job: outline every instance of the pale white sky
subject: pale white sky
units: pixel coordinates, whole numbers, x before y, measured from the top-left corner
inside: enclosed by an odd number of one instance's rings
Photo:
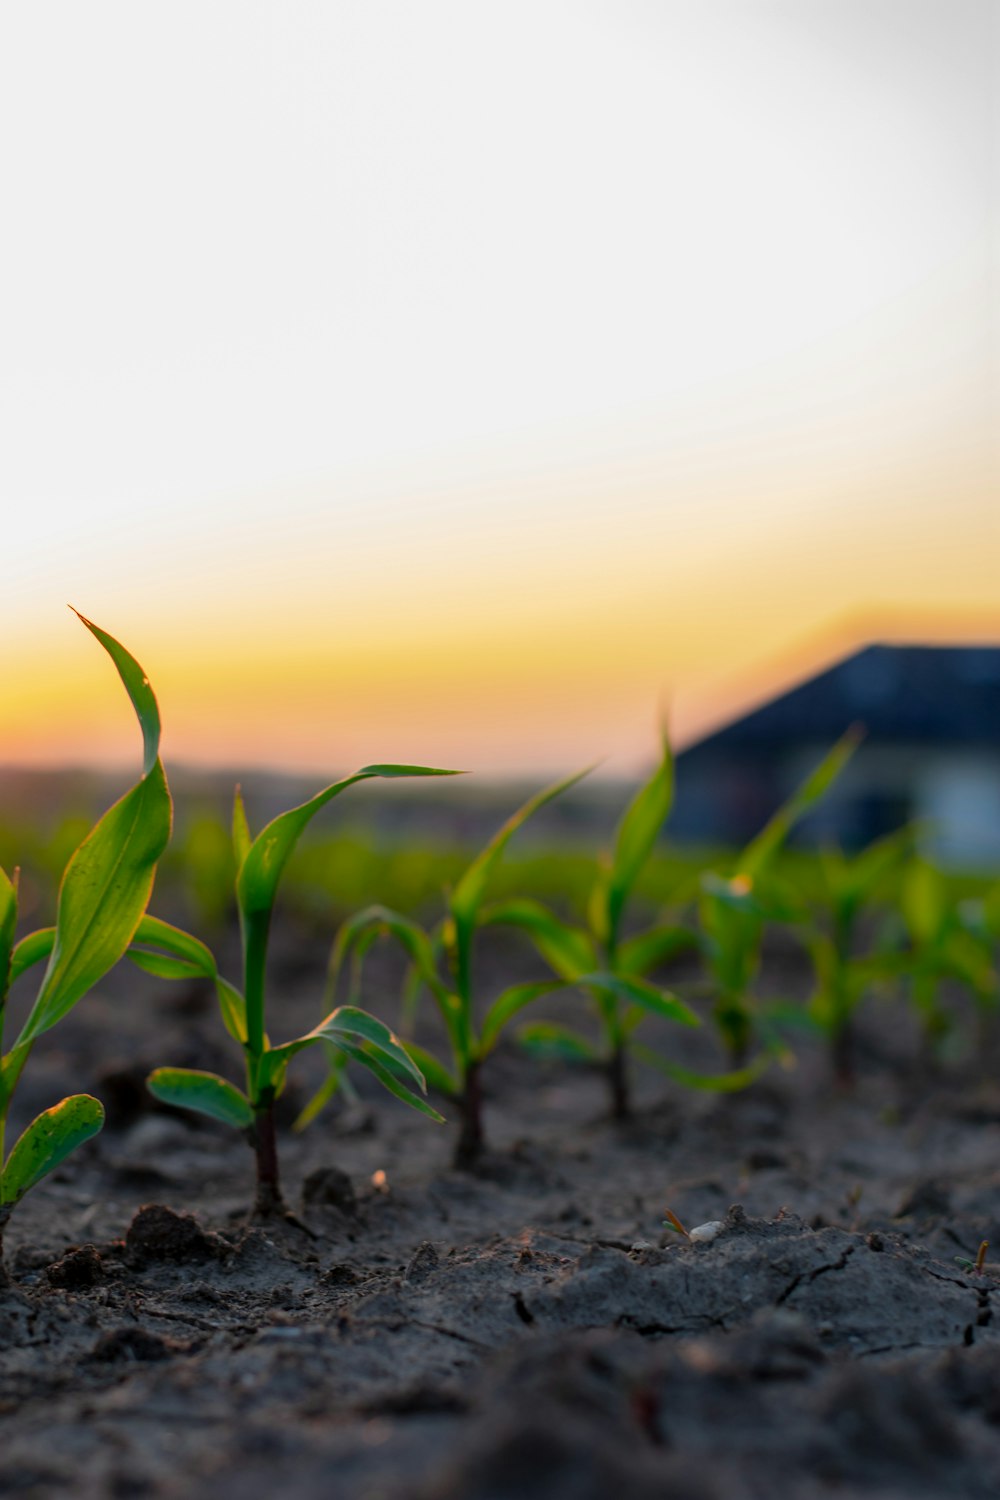
[[[233,618],[253,587],[321,634],[333,580],[360,634],[387,629],[397,611],[430,641],[454,586],[467,628],[489,638],[520,567],[526,596],[549,585],[574,619],[602,577],[614,599],[667,582],[684,611],[658,676],[722,670],[711,626],[698,631],[698,599],[717,570],[728,608],[767,624],[759,650],[814,620],[793,588],[784,614],[747,565],[779,552],[849,558],[851,526],[877,546],[904,523],[915,562],[947,556],[957,603],[985,604],[988,549],[1000,563],[1000,529],[987,503],[996,419],[996,114],[998,8],[988,0],[373,0],[362,3],[34,3],[0,3],[0,413],[4,533],[0,625],[21,658],[41,639],[58,654],[67,598],[121,632],[216,631],[237,651]],[[807,597],[817,617],[880,592],[865,566]],[[885,580],[885,600],[921,598],[920,572]],[[957,517],[973,533],[968,572],[955,552]],[[412,583],[418,568],[437,604]]]

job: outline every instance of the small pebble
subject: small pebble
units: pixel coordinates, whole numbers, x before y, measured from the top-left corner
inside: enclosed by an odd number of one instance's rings
[[[690,1230],[689,1237],[690,1241],[707,1243],[712,1241],[725,1229],[725,1223],[721,1221],[709,1221]]]

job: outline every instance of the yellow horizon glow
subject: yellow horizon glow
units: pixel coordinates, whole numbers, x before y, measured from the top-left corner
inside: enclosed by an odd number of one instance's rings
[[[422,761],[493,774],[539,774],[606,757],[611,772],[646,764],[662,700],[680,745],[856,644],[876,614],[881,638],[1000,639],[996,119],[990,108],[1000,26],[990,0],[700,0],[513,0],[501,9],[448,0],[368,6],[272,0],[141,6],[101,0],[85,7],[9,8],[0,22],[0,131],[24,144],[0,169],[10,233],[0,251],[11,296],[0,353],[2,522],[0,764],[131,764],[136,731],[112,668],[63,608],[69,601],[120,638],[145,666],[159,697],[170,761],[333,772],[374,760]]]

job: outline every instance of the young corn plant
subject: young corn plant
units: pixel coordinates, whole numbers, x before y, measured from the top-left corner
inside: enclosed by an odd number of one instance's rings
[[[156,700],[142,668],[117,641],[93,623],[78,616],[111,657],[139,719],[145,749],[141,777],[131,790],[105,813],[69,859],[60,883],[55,924],[15,940],[18,905],[18,870],[11,879],[0,869],[0,1044],[10,986],[35,965],[48,960],[38,992],[14,1044],[0,1059],[0,1268],[1,1274],[3,1232],[13,1210],[26,1193],[102,1127],[105,1111],[98,1100],[84,1093],[65,1098],[30,1123],[4,1159],[6,1126],[13,1096],[36,1040],[57,1024],[124,954],[145,911],[151,893],[156,865],[170,838],[172,803],[159,753],[160,723]]]
[[[800,920],[800,910],[781,893],[773,879],[772,864],[796,823],[819,802],[842,771],[860,743],[861,731],[853,727],[836,743],[820,763],[739,856],[729,876],[707,871],[702,877],[699,907],[700,947],[715,990],[714,1020],[733,1071],[744,1070],[761,1016],[754,990],[760,967],[761,941],[768,921]]]
[[[620,1120],[630,1116],[632,1099],[627,1057],[640,1048],[632,1034],[650,1012],[686,1025],[697,1024],[697,1017],[681,1000],[650,985],[646,976],[660,963],[696,945],[693,932],[676,925],[657,925],[626,938],[623,931],[630,896],[672,807],[674,782],[672,751],[664,733],[659,761],[651,778],[637,792],[619,821],[611,854],[603,860],[588,902],[586,928],[565,922],[543,903],[530,899],[513,899],[485,909],[482,924],[512,926],[522,931],[556,975],[564,982],[580,984],[597,970],[613,977],[615,984],[599,986],[590,980],[601,1032],[599,1047],[578,1029],[546,1022],[532,1023],[521,1028],[521,1040],[530,1050],[557,1055],[602,1069],[607,1077],[613,1117]],[[645,1049],[646,1056],[689,1083],[699,1078]]]
[[[915,856],[904,871],[900,894],[900,909],[909,939],[906,971],[909,982],[911,999],[920,1022],[925,1061],[931,1064],[953,1026],[943,986],[945,982],[959,983],[970,991],[976,1002],[984,1030],[998,1005],[998,986],[990,939],[990,914],[995,910],[989,901],[984,902],[979,914],[967,914],[953,897],[946,876],[925,859]]]
[[[812,914],[802,933],[814,964],[816,987],[806,1014],[826,1039],[833,1075],[841,1086],[850,1087],[855,1077],[854,1015],[866,994],[874,987],[904,973],[906,958],[900,951],[877,945],[874,951],[859,951],[859,927],[880,885],[897,875],[911,854],[915,830],[906,826],[849,858],[837,850],[822,851],[817,859],[822,891],[822,912]]]
[[[362,959],[375,935],[382,932],[392,935],[410,958],[414,983],[430,992],[443,1020],[450,1054],[447,1063],[415,1043],[406,1042],[407,1052],[422,1070],[429,1084],[456,1106],[462,1120],[453,1161],[459,1169],[473,1168],[483,1152],[482,1069],[507,1025],[530,1004],[559,988],[582,987],[602,999],[610,998],[675,1019],[697,1020],[680,1002],[640,980],[576,963],[572,973],[541,981],[520,983],[502,991],[477,1021],[473,964],[474,936],[484,922],[483,904],[489,881],[514,833],[540,808],[576,783],[586,772],[576,774],[537,793],[511,817],[466,870],[448,896],[445,917],[431,935],[408,917],[382,907],[369,907],[348,921],[339,933],[331,958],[329,994],[334,994],[339,975],[348,959],[354,960],[354,984],[360,984]],[[313,1105],[311,1113],[332,1093],[337,1081],[333,1076]]]
[[[245,1089],[212,1072],[166,1067],[155,1070],[146,1082],[152,1094],[163,1102],[207,1115],[242,1131],[255,1152],[256,1168],[255,1218],[288,1215],[281,1190],[274,1115],[275,1102],[284,1088],[289,1063],[302,1050],[321,1043],[368,1069],[394,1095],[435,1121],[442,1117],[420,1097],[427,1091],[423,1075],[391,1030],[377,1018],[352,1005],[333,1009],[311,1032],[284,1043],[272,1044],[265,1025],[266,962],[272,915],[282,873],[302,833],[315,815],[348,787],[365,780],[457,774],[416,765],[371,765],[323,789],[309,801],[274,818],[254,839],[251,835],[241,794],[237,787],[233,820],[237,902],[242,936],[243,982],[241,990],[222,977],[212,951],[197,938],[151,915],[140,923],[128,955],[145,971],[167,979],[207,978],[214,983],[224,1026],[244,1053]]]

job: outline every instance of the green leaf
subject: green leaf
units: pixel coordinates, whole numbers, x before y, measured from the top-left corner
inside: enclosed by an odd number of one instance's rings
[[[353,1045],[364,1043],[366,1047],[373,1047],[414,1083],[422,1092],[426,1091],[425,1079],[400,1040],[383,1022],[360,1008],[345,1005],[337,1008],[310,1032],[290,1042],[269,1049],[262,1060],[268,1071],[279,1063],[286,1063],[301,1050],[319,1042],[329,1042],[341,1047],[346,1037]],[[263,1081],[267,1081],[266,1072]]]
[[[601,1060],[599,1052],[587,1038],[567,1027],[553,1023],[543,1021],[528,1023],[518,1029],[518,1041],[525,1049],[542,1057],[557,1057],[568,1061],[594,1064]]]
[[[917,830],[912,826],[906,826],[892,834],[874,842],[856,856],[849,866],[843,878],[843,897],[852,907],[868,897],[871,892],[912,853]]]
[[[547,994],[566,987],[568,981],[560,980],[522,983],[504,990],[488,1009],[481,1026],[478,1046],[476,1050],[479,1058],[484,1058],[493,1049],[503,1029],[512,1018],[527,1006]]]
[[[496,904],[483,910],[479,920],[481,926],[513,926],[528,934],[540,955],[561,978],[568,980],[595,967],[597,960],[593,944],[587,933],[560,920],[541,902],[526,897]]]
[[[11,984],[25,972],[39,962],[49,958],[55,942],[56,930],[53,926],[27,935],[16,944],[11,955],[10,978]]]
[[[240,785],[235,787],[232,823],[232,840],[237,872],[241,869],[253,841],[251,836]]]
[[[455,775],[459,772],[407,765],[370,765],[325,788],[305,803],[281,814],[271,821],[253,841],[241,862],[237,882],[237,892],[243,913],[271,913],[281,873],[299,838],[310,821],[324,806],[350,786],[365,779]]]
[[[247,1041],[246,1008],[243,994],[219,974],[216,960],[210,949],[195,936],[147,913],[141,921],[127,955],[138,967],[159,977],[170,979],[204,977],[214,983],[221,1015],[227,1030],[242,1046]],[[150,944],[167,950],[167,955],[149,952]]]
[[[4,1056],[0,1059],[0,1120],[6,1119],[9,1104],[31,1050],[31,1044],[16,1045]]]
[[[687,1026],[700,1026],[700,1017],[676,995],[662,990],[638,976],[628,976],[607,972],[584,975],[574,981],[579,985],[637,1006],[651,1013]]]
[[[838,777],[855,752],[863,736],[863,730],[855,725],[841,737],[811,774],[777,812],[744,851],[738,865],[739,873],[754,879],[761,874],[797,822],[819,801]]]
[[[618,826],[606,890],[608,939],[613,947],[616,943],[621,917],[628,894],[651,853],[672,806],[674,783],[673,759],[668,739],[664,733],[661,743],[661,760],[654,774],[635,796],[626,810]]]
[[[241,863],[235,886],[243,927],[248,1047],[255,1057],[264,1051],[263,987],[269,924],[281,874],[301,835],[310,821],[320,809],[354,783],[374,777],[389,778],[450,775],[459,773],[415,766],[379,765],[366,766],[347,778],[328,786],[307,802],[280,815],[271,821],[253,841]]]
[[[365,1044],[356,1044],[344,1034],[338,1038],[337,1044],[350,1059],[369,1070],[389,1092],[412,1108],[438,1123],[444,1123],[444,1117],[420,1097],[410,1091],[383,1059],[387,1054],[377,1052]]]
[[[618,965],[626,973],[643,976],[650,970],[682,953],[689,952],[697,947],[697,937],[692,931],[679,926],[664,925],[653,928],[621,943],[618,952]]]
[[[185,960],[174,958],[170,956],[131,947],[126,954],[129,959],[139,969],[156,977],[171,979],[204,978],[201,968]]]
[[[900,901],[904,919],[915,941],[925,944],[935,941],[941,934],[948,917],[948,901],[946,884],[941,873],[924,860],[914,860],[905,873],[900,894]]]
[[[229,1034],[242,1045],[246,1046],[248,1037],[245,999],[241,992],[220,975],[216,980],[216,993],[222,1019]]]
[[[438,994],[446,990],[438,975],[431,939],[419,924],[389,908],[376,904],[363,909],[343,923],[337,935],[331,955],[327,992],[329,1000],[333,1000],[339,975],[350,952],[372,928],[395,938],[416,968],[422,982]]]
[[[757,1080],[774,1061],[770,1053],[763,1053],[747,1067],[717,1074],[704,1074],[679,1066],[643,1044],[637,1042],[631,1044],[631,1052],[639,1059],[687,1087],[701,1091],[723,1093],[741,1091]]]
[[[214,1073],[177,1068],[159,1068],[147,1077],[147,1088],[159,1101],[181,1108],[204,1114],[238,1129],[247,1129],[254,1124],[253,1110],[245,1094],[225,1079]]]
[[[498,864],[511,837],[535,812],[585,777],[593,768],[589,767],[543,789],[531,798],[509,818],[465,871],[453,891],[449,902],[451,913],[460,932],[468,933],[474,925],[490,877]]]
[[[40,990],[18,1041],[30,1042],[57,1023],[96,982],[123,956],[133,937],[151,894],[156,864],[169,839],[172,808],[162,764],[157,760],[149,774],[103,816],[70,860],[62,879],[57,912],[55,941]]]
[[[445,1065],[429,1051],[415,1043],[407,1041],[403,1043],[405,1050],[424,1076],[426,1084],[447,1098],[454,1098],[459,1092],[458,1083]]]
[[[148,679],[139,663],[115,639],[74,609],[75,614],[111,656],[134,708],[142,730],[144,747],[143,776],[150,776],[158,759],[161,729],[158,705]]]
[[[162,948],[179,960],[184,961],[204,977],[215,979],[218,971],[215,957],[206,945],[189,933],[147,913],[141,920],[135,934],[129,956],[135,958],[135,945]]]
[[[293,1122],[292,1128],[295,1133],[301,1133],[316,1119],[328,1103],[345,1084],[345,1070],[348,1059],[346,1054],[331,1046],[328,1049],[328,1073],[319,1088],[307,1102]]]
[[[56,1167],[80,1145],[101,1131],[105,1116],[104,1108],[97,1099],[85,1094],[70,1096],[42,1113],[27,1127],[13,1147],[0,1178],[0,1204],[14,1205],[35,1185]]]
[[[15,869],[13,881],[0,868],[0,1002],[4,998],[11,981],[10,972],[13,951],[18,909],[17,894],[17,881],[18,875]]]

